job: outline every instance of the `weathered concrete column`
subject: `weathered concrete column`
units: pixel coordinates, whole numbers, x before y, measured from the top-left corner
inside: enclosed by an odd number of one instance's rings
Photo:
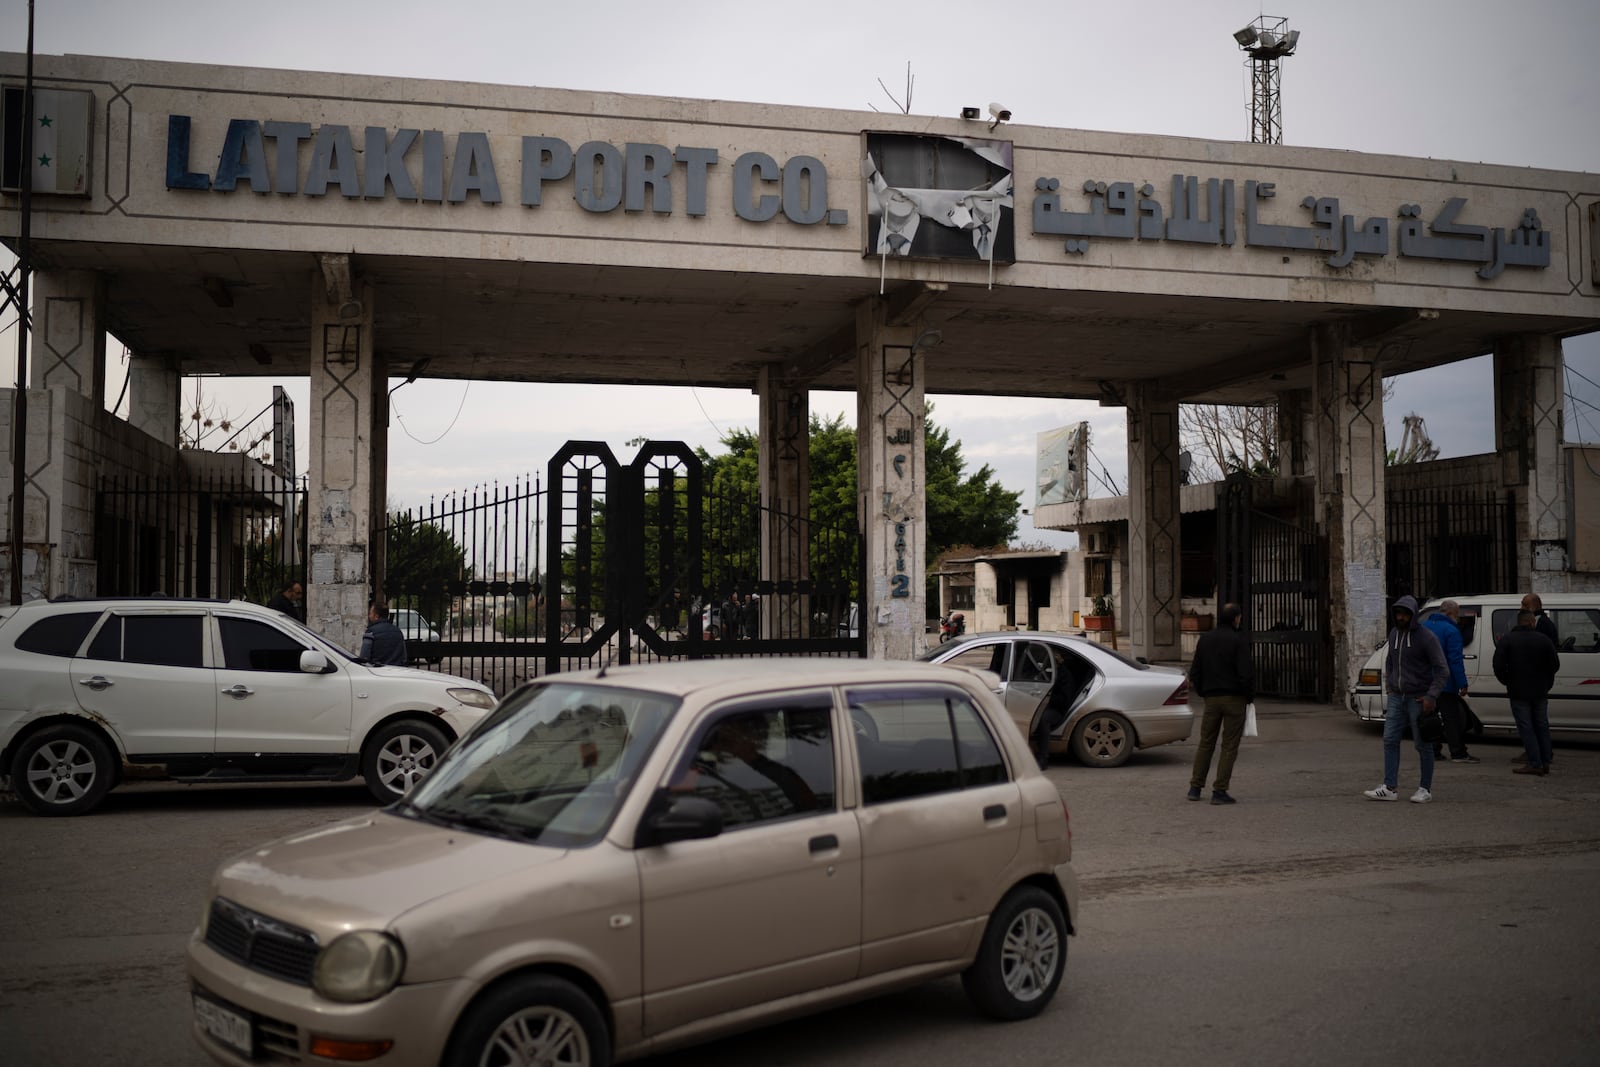
[[[1387,601],[1385,579],[1386,547],[1384,488],[1383,381],[1376,348],[1351,347],[1345,329],[1328,325],[1313,332],[1313,401],[1317,443],[1316,478],[1319,528],[1327,538],[1329,577],[1328,621],[1331,635],[1334,701],[1343,705],[1364,661],[1385,638]]]
[[[1494,351],[1496,447],[1501,463],[1502,485],[1515,493],[1518,589],[1540,593],[1566,591],[1569,547],[1566,483],[1561,444],[1563,436],[1564,364],[1560,340],[1544,335],[1516,335],[1501,339]]]
[[[34,317],[29,375],[31,389],[45,389],[59,386],[92,399],[100,407],[105,402],[105,279],[99,272],[45,270],[32,274]]]
[[[810,579],[809,470],[809,393],[804,386],[784,378],[780,369],[769,364],[759,371],[757,389],[760,403],[758,468],[763,516],[761,531],[762,579],[785,585]],[[773,638],[795,638],[809,636],[810,597],[793,594],[763,598],[761,635]]]
[[[307,624],[341,647],[357,650],[365,625],[369,590],[368,545],[372,514],[371,467],[373,459],[374,375],[383,380],[373,358],[373,295],[362,286],[351,299],[324,286],[324,274],[317,274],[313,284],[310,374],[310,440],[308,519],[309,580],[306,592]]]
[[[1295,389],[1282,391],[1276,395],[1278,472],[1282,476],[1300,476],[1313,473],[1316,469],[1315,438],[1311,431],[1314,423],[1312,412],[1312,394],[1310,390]]]
[[[870,657],[909,660],[925,648],[925,418],[923,357],[913,348],[914,328],[887,324],[883,299],[864,301],[857,311],[858,483],[858,518],[862,530],[866,574],[861,623],[867,634]]]
[[[1126,620],[1133,655],[1152,661],[1181,661],[1180,540],[1178,406],[1176,400],[1153,400],[1147,383],[1131,383],[1126,387],[1129,485],[1129,586],[1127,599],[1114,610]]]
[[[129,400],[128,419],[130,424],[164,444],[174,448],[178,447],[179,433],[181,376],[170,357],[134,355],[130,360],[128,391]]]

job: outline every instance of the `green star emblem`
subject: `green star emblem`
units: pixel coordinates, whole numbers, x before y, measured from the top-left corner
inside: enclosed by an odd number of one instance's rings
[[[38,160],[40,167],[48,167],[51,165],[52,159],[49,155],[41,155]]]
[[[47,115],[39,117],[39,125],[42,127],[51,127],[53,124],[53,118]]]

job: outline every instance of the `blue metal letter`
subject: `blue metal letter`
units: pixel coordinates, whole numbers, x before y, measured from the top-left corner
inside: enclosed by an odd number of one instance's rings
[[[573,156],[570,146],[560,138],[525,136],[522,140],[522,162],[521,203],[526,206],[540,206],[542,202],[542,182],[564,179],[572,172]]]
[[[740,217],[749,221],[762,222],[771,220],[779,212],[780,200],[778,195],[764,194],[758,198],[754,198],[754,183],[758,180],[764,182],[776,182],[779,177],[779,168],[771,156],[760,152],[747,152],[740,156],[734,164],[734,185],[733,196],[735,213]]]
[[[614,209],[621,203],[623,158],[615,147],[607,142],[587,142],[576,151],[574,196],[580,207],[592,212],[606,212]],[[595,188],[597,172],[600,178],[600,189],[598,195]]]
[[[206,190],[210,188],[211,182],[208,175],[189,171],[188,166],[191,117],[182,115],[169,115],[167,154],[166,187],[172,189]]]

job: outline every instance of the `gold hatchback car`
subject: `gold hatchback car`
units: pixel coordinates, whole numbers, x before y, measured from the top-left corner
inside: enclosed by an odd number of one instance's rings
[[[959,972],[974,1004],[989,1016],[1020,1020],[1042,1011],[1061,982],[1078,903],[1067,809],[992,690],[998,680],[981,672],[926,664],[816,659],[715,661],[629,667],[551,676],[519,689],[467,735],[408,797],[383,810],[290,837],[243,854],[220,867],[188,953],[197,1041],[223,1064],[366,1062],[413,1065],[592,1065],[622,1061]]]

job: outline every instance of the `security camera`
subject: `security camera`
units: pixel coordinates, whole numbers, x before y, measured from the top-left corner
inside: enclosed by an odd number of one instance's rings
[[[998,103],[991,102],[988,106],[988,111],[993,121],[990,124],[989,129],[993,130],[1000,122],[1010,121],[1012,113],[1009,109]]]

